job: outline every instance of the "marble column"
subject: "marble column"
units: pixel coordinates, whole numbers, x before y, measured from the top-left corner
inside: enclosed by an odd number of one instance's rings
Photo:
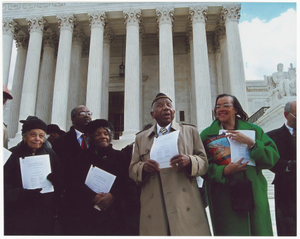
[[[240,11],[241,7],[239,3],[238,5],[223,6],[221,13],[221,18],[225,23],[226,28],[227,46],[228,55],[229,73],[231,92],[231,94],[235,95],[241,104],[243,108],[247,113],[248,109],[248,106],[246,90],[245,77],[243,60],[241,44],[238,25],[238,21],[240,17]]]
[[[57,57],[54,86],[52,110],[51,123],[56,124],[63,130],[67,130],[66,126],[67,116],[71,112],[67,112],[68,101],[70,69],[71,59],[72,35],[73,33],[74,23],[77,19],[71,14],[64,14],[62,15],[57,15],[56,17],[60,31],[59,43]]]
[[[3,84],[5,84],[7,86],[9,74],[9,70],[11,58],[11,54],[12,48],[13,38],[16,30],[18,29],[17,24],[13,19],[9,18],[4,18],[3,21],[3,29],[2,42],[3,56],[2,60],[3,68]]]
[[[227,45],[226,32],[224,23],[220,22],[222,23],[218,24],[215,30],[215,31],[218,35],[219,42],[221,55],[221,63],[222,81],[223,93],[231,94],[230,80],[229,75],[228,56],[227,49]]]
[[[104,119],[108,120],[109,100],[109,80],[110,60],[110,51],[111,43],[114,37],[114,33],[110,27],[106,27],[104,34],[103,54],[103,70],[102,89],[101,112],[101,118]]]
[[[36,111],[36,116],[43,120],[46,124],[50,124],[51,120],[52,101],[53,97],[54,79],[55,56],[56,48],[58,41],[58,37],[55,32],[52,32],[50,28],[44,33],[43,40],[43,54],[41,62],[40,74],[38,86],[37,100]]]
[[[88,69],[87,86],[86,106],[93,112],[93,119],[97,119],[101,118],[101,111],[102,89],[103,65],[103,39],[104,27],[106,23],[107,17],[104,12],[93,12],[88,14],[91,30],[90,44],[89,61]]]
[[[156,8],[156,19],[158,24],[159,30],[159,91],[166,94],[172,99],[174,108],[175,108],[175,100],[176,102],[175,93],[175,88],[174,67],[173,44],[172,27],[174,19],[173,14],[174,16],[174,8],[164,7]]]
[[[124,22],[126,25],[126,41],[125,64],[125,78],[124,101],[124,132],[120,139],[130,139],[134,140],[136,133],[140,130],[139,126],[140,114],[140,98],[139,100],[140,92],[140,74],[139,67],[140,63],[139,32],[139,25],[142,18],[140,9],[123,10]]]
[[[144,116],[143,111],[143,98],[144,100],[143,93],[143,63],[142,50],[142,46],[143,40],[145,36],[145,31],[143,26],[140,22],[139,37],[139,79],[140,83],[139,90],[139,96],[140,102],[139,107],[140,105],[139,112],[139,128],[142,129],[143,129]]]
[[[196,119],[198,131],[200,132],[211,124],[212,118],[212,113],[211,92],[210,81],[209,68],[208,55],[206,35],[206,31],[205,26],[207,18],[207,6],[195,6],[189,8],[189,18],[191,22],[193,29],[193,45],[194,67],[194,89],[196,112]]]
[[[69,84],[68,105],[67,112],[71,112],[72,109],[79,105],[79,94],[82,89],[80,88],[81,74],[81,66],[82,50],[82,46],[83,42],[85,39],[85,35],[82,30],[77,27],[73,31],[72,45],[71,56],[71,60],[70,75]],[[70,113],[68,114],[67,115],[67,122],[71,122],[71,118]]]
[[[17,53],[15,67],[14,75],[11,94],[12,94],[14,98],[11,102],[9,114],[9,121],[8,128],[9,138],[13,138],[17,132],[18,130],[20,107],[20,106],[22,91],[24,74],[25,68],[26,58],[28,46],[28,40],[29,36],[22,31],[19,31],[14,37],[14,39],[16,43]]]
[[[35,115],[37,92],[37,90],[39,73],[41,52],[42,42],[43,33],[46,22],[42,17],[33,17],[25,19],[28,21],[30,34],[26,62],[23,83],[21,100],[20,109],[19,119],[24,120],[30,115]],[[19,124],[19,133],[21,130],[21,124]]]
[[[221,94],[223,93],[223,89],[222,72],[221,54],[219,39],[218,31],[217,33],[216,31],[213,40],[213,47],[215,54],[215,62],[216,68],[217,86],[217,95]]]
[[[191,79],[191,93],[190,97],[191,101],[191,123],[195,125],[197,125],[196,102],[196,91],[192,89],[195,89],[195,78],[194,63],[193,36],[193,29],[191,25],[192,24],[188,24],[187,31],[187,36],[189,44],[190,58]]]

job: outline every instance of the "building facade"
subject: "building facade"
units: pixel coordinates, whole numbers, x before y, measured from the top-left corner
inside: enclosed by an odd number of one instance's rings
[[[217,95],[223,93],[234,94],[247,112],[248,106],[244,69],[238,23],[240,16],[240,4],[234,3],[159,2],[153,3],[132,2],[110,3],[58,3],[3,3],[3,82],[7,83],[12,44],[14,39],[17,47],[17,55],[12,88],[14,99],[10,105],[8,129],[11,139],[19,135],[21,130],[20,119],[24,119],[29,115],[36,115],[47,123],[57,124],[62,130],[67,130],[71,124],[70,110],[80,104],[86,105],[93,113],[93,119],[104,118],[113,123],[116,129],[116,138],[133,140],[135,136],[146,124],[153,123],[150,113],[150,106],[153,99],[158,92],[166,93],[173,101],[176,111],[176,121],[195,124],[200,132],[212,123],[214,102]],[[125,75],[120,74],[120,65],[125,65]]]

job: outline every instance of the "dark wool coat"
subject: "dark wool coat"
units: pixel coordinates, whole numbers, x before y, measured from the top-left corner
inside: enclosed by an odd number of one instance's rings
[[[206,187],[212,224],[215,236],[272,236],[273,234],[267,192],[267,182],[262,173],[262,169],[270,169],[278,160],[279,156],[277,148],[275,144],[264,132],[259,126],[250,123],[236,118],[238,130],[254,130],[256,133],[256,138],[257,148],[251,151],[250,157],[256,161],[256,166],[247,166],[245,172],[248,179],[251,179],[255,206],[255,210],[251,212],[236,212],[232,210],[228,185],[229,182],[228,177],[223,177],[223,172],[225,165],[218,165],[210,162],[208,171],[206,175]],[[213,136],[219,135],[220,126],[219,125],[219,120],[214,120],[211,126],[203,130],[200,135],[203,142]],[[243,178],[243,173],[235,173],[234,177],[239,178]],[[209,157],[209,163],[211,158]]]
[[[76,185],[73,189],[74,193],[78,195],[77,200],[79,206],[84,209],[82,224],[82,234],[87,235],[125,235],[127,230],[128,225],[124,213],[123,202],[128,196],[130,197],[133,195],[128,195],[128,187],[127,183],[128,175],[128,166],[131,155],[129,152],[116,150],[112,148],[112,144],[105,148],[97,149],[92,146],[83,152],[82,154],[80,163],[78,164]],[[95,166],[116,176],[115,181],[110,191],[114,198],[113,204],[105,211],[99,211],[94,208],[93,198],[97,195],[85,185],[85,180],[91,165]]]
[[[10,235],[49,235],[53,234],[55,218],[57,211],[57,207],[56,207],[59,194],[54,187],[55,192],[41,194],[32,200],[28,200],[28,198],[24,198],[24,190],[22,185],[22,181],[20,167],[19,158],[22,157],[32,156],[32,150],[22,141],[20,144],[10,149],[12,153],[10,157],[4,166],[4,188],[5,222],[5,234]],[[54,151],[47,147],[46,148],[44,143],[41,148],[36,151],[35,155],[42,155],[49,154],[52,173],[59,177],[60,177],[60,164]]]
[[[296,160],[296,143],[289,131],[284,124],[281,128],[273,130],[266,134],[274,141],[277,146],[279,153],[280,157],[278,161],[275,165],[271,170],[275,173],[275,178],[273,182],[275,185],[275,198],[276,218],[277,232],[278,236],[296,236],[296,229],[297,225],[296,220],[296,170],[291,172],[286,172],[287,165],[289,160]]]

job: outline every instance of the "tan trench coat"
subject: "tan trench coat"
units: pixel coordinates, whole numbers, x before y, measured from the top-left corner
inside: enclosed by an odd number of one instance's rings
[[[188,175],[186,171],[176,171],[170,168],[162,169],[153,175],[148,175],[142,182],[142,171],[145,161],[150,158],[150,152],[153,142],[154,137],[156,137],[156,124],[149,129],[142,132],[136,136],[134,152],[129,169],[130,177],[136,182],[142,185],[141,195],[140,199],[141,203],[140,226],[140,235],[156,235],[165,236],[168,232],[168,224],[171,236],[211,236],[206,214],[196,181],[196,177],[205,174],[208,168],[208,162],[204,148],[196,127],[189,125],[183,125],[173,122],[171,126],[171,131],[180,130],[178,142],[178,147],[179,153],[187,155],[190,157],[192,165],[191,175]]]

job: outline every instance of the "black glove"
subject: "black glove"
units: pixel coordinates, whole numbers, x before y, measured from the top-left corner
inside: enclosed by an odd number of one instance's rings
[[[48,173],[47,179],[51,182],[54,187],[56,191],[61,192],[62,192],[64,188],[62,182],[58,176],[56,176],[58,175],[54,173],[50,173],[49,175]]]
[[[23,194],[24,201],[25,200],[27,201],[34,200],[40,197],[41,195],[40,190],[41,192],[42,188],[38,188],[36,189],[24,189]]]
[[[291,160],[289,161],[288,162],[288,171],[293,172],[296,170],[296,161],[295,160]]]

